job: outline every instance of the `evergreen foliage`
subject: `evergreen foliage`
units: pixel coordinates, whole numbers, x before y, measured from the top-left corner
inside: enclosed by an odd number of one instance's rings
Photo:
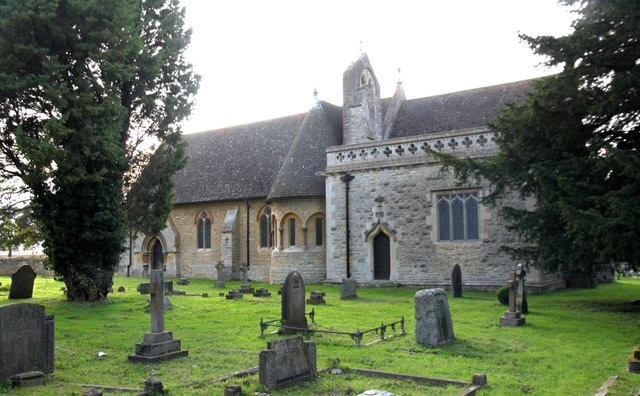
[[[4,179],[19,178],[27,186],[32,197],[32,210],[44,239],[43,247],[52,269],[67,285],[69,300],[99,300],[107,295],[110,281],[118,262],[127,228],[123,193],[136,177],[148,157],[141,149],[142,142],[150,136],[169,146],[179,147],[181,139],[178,123],[189,115],[199,80],[182,56],[191,36],[183,26],[184,13],[177,0],[127,0],[116,2],[96,0],[37,0],[26,2],[18,0],[0,0],[0,167],[0,174]],[[168,216],[170,208],[165,213],[155,212],[159,216]],[[171,178],[172,173],[165,173],[164,178]],[[164,169],[175,171],[175,166]]]
[[[516,191],[523,198],[535,198],[536,204],[534,211],[505,206],[503,212],[509,229],[519,235],[525,244],[517,248],[507,249],[514,258],[545,270],[562,270],[570,285],[592,286],[597,264],[612,261],[640,261],[640,155],[640,2],[633,0],[600,1],[596,0],[564,0],[565,5],[576,5],[579,16],[573,23],[573,33],[562,37],[533,37],[521,35],[535,53],[546,56],[548,66],[561,65],[564,71],[556,75],[532,82],[532,88],[525,103],[511,105],[488,126],[495,134],[500,151],[497,156],[481,160],[461,159],[440,155],[446,168],[453,169],[460,182],[484,179],[490,182],[493,190],[484,203],[495,204],[509,192]]]

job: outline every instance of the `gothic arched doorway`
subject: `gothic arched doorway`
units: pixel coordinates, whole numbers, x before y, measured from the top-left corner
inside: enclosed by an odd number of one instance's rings
[[[381,231],[373,240],[374,254],[374,280],[390,280],[390,240],[388,236]]]
[[[152,269],[154,270],[159,269],[163,269],[164,268],[164,264],[163,249],[161,242],[157,239],[152,250]]]

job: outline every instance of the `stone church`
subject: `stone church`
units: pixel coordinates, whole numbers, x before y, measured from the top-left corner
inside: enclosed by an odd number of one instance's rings
[[[481,205],[481,198],[489,192],[486,184],[459,186],[451,174],[441,173],[439,164],[424,148],[460,155],[479,157],[495,154],[497,147],[485,125],[508,102],[523,101],[530,82],[523,81],[407,101],[400,81],[392,98],[381,99],[378,80],[365,52],[343,74],[343,106],[338,106],[316,99],[308,113],[187,135],[189,164],[175,176],[175,206],[161,235],[137,235],[131,251],[123,255],[118,271],[119,275],[144,276],[153,268],[165,268],[167,276],[217,278],[216,265],[222,264],[221,278],[239,280],[243,263],[248,263],[250,280],[280,284],[291,270],[299,271],[306,283],[339,283],[349,275],[361,286],[388,284],[427,287],[449,287],[453,265],[460,264],[464,289],[492,290],[504,285],[516,263],[500,250],[500,246],[518,244],[518,238],[506,231],[499,210]],[[561,278],[533,270],[528,275],[528,286],[533,290],[546,290],[564,287]],[[533,205],[514,196],[508,205]]]

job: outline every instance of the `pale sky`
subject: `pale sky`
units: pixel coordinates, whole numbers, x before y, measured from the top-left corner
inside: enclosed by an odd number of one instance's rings
[[[567,35],[575,15],[554,0],[400,0],[389,1],[367,0],[284,1],[180,0],[186,11],[186,24],[193,29],[192,43],[186,55],[202,78],[194,110],[189,120],[183,124],[183,132],[191,133],[307,112],[312,107],[314,89],[318,90],[318,98],[337,105],[342,105],[342,72],[359,56],[360,44],[369,57],[379,82],[383,99],[392,95],[399,77],[398,68],[405,93],[409,99],[515,81],[550,74],[546,68],[539,65],[544,59],[535,56],[525,43],[519,41],[518,32],[533,35]]]

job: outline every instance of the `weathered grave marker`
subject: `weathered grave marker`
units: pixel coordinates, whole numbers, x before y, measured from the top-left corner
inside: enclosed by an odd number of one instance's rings
[[[310,341],[303,341],[302,336],[297,336],[289,338],[271,341],[267,343],[267,350],[260,351],[259,360],[259,378],[262,385],[270,389],[276,389],[288,386],[303,381],[314,378],[317,374],[316,349],[315,343]]]
[[[355,279],[351,278],[343,278],[343,282],[342,282],[340,290],[341,294],[340,295],[340,299],[343,300],[349,299],[357,297],[356,290],[356,283]]]
[[[462,298],[462,286],[461,273],[461,269],[459,264],[455,264],[452,270],[451,278],[452,288],[452,298]]]
[[[325,292],[315,291],[311,291],[310,294],[310,298],[306,300],[308,304],[317,305],[326,303],[326,300],[324,300]]]
[[[414,297],[415,307],[415,318],[416,322],[415,327],[416,342],[420,344],[434,346],[440,345],[455,339],[452,321],[449,309],[446,293],[444,289],[426,289],[417,292]]]
[[[180,357],[187,356],[189,351],[180,349],[181,340],[173,340],[172,331],[165,331],[164,314],[165,308],[164,293],[173,290],[173,282],[164,282],[163,275],[164,270],[151,270],[151,283],[138,284],[138,289],[141,293],[150,295],[151,319],[151,333],[144,333],[143,343],[136,344],[136,355],[129,355],[129,360],[134,362],[153,363]]]
[[[0,380],[8,380],[18,374],[26,373],[38,370],[44,373],[52,373],[54,369],[54,316],[50,314],[45,314],[45,307],[37,304],[11,304],[0,307]]]
[[[226,296],[227,301],[228,300],[237,299],[241,299],[243,298],[243,294],[237,289],[231,289]]]
[[[37,275],[29,265],[22,265],[12,276],[12,281],[10,286],[9,299],[19,299],[32,298],[34,282]]]
[[[240,292],[244,294],[250,294],[254,293],[254,289],[248,282],[248,267],[247,263],[243,263],[242,266],[243,278],[243,282],[240,288]]]
[[[507,283],[509,290],[509,310],[505,312],[504,316],[500,318],[500,323],[505,326],[517,327],[525,324],[526,319],[522,317],[520,312],[516,310],[516,282],[515,278],[516,274],[513,270],[509,274],[509,280]]]
[[[528,314],[528,304],[526,298],[525,281],[526,275],[526,271],[523,267],[521,263],[519,263],[518,268],[516,272],[516,279],[518,280],[517,295],[517,302],[516,306],[517,310],[524,314]]]
[[[214,284],[214,288],[223,288],[225,287],[225,283],[223,277],[223,269],[224,267],[221,261],[215,266],[217,271],[217,276],[216,280]]]
[[[120,286],[118,289],[118,292],[123,293],[125,292],[125,290],[124,286]]]
[[[262,287],[261,287],[252,295],[255,297],[270,297],[271,295],[271,293],[266,289]]]
[[[281,314],[281,322],[283,326],[292,327],[305,330],[308,326],[305,314],[305,285],[301,276],[298,272],[294,271],[287,275],[283,283],[282,303]],[[283,334],[293,334],[300,330],[284,328],[281,329]]]
[[[186,278],[182,277],[177,281],[177,285],[182,285],[180,286],[188,285],[190,284],[189,280]]]

